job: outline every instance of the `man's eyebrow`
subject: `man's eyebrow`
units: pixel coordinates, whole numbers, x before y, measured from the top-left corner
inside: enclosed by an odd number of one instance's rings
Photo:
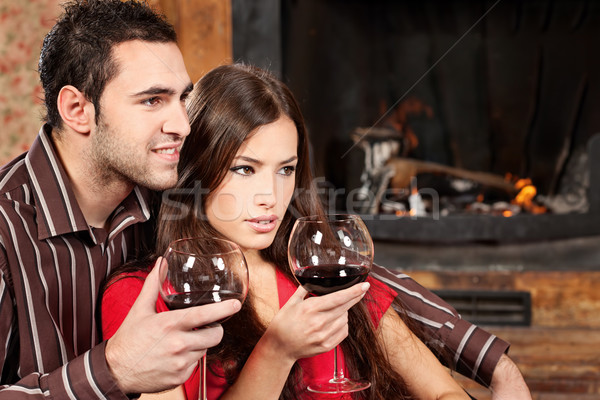
[[[194,85],[191,81],[185,89],[184,88],[183,95],[187,95],[192,92]]]
[[[131,97],[138,97],[152,95],[157,95],[162,94],[173,95],[175,94],[175,90],[171,88],[168,88],[160,86],[153,86],[151,87],[146,89],[142,91],[135,93],[132,94]]]
[[[175,95],[176,91],[172,88],[169,88],[161,86],[153,86],[142,91],[132,94],[131,97],[137,97],[157,95],[165,94],[171,96]],[[191,83],[184,89],[183,94],[185,95],[189,94],[193,88],[193,84]]]

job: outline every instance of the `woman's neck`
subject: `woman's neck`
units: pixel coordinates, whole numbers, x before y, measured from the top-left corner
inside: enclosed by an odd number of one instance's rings
[[[251,249],[243,249],[243,253],[247,263],[248,267],[250,268],[254,266],[259,265],[266,263],[260,251],[261,250]]]
[[[245,250],[244,255],[247,262],[249,274],[249,291],[252,298],[257,313],[262,323],[267,326],[279,309],[279,301],[277,285],[276,266],[263,258],[259,250]]]
[[[260,296],[264,287],[272,286],[276,286],[276,266],[272,263],[264,259],[259,250],[244,250],[243,252],[247,263],[250,280],[250,290],[256,295]]]

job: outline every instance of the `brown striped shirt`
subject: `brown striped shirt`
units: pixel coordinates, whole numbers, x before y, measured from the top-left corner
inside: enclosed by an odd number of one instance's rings
[[[127,399],[125,395],[119,391],[108,369],[95,317],[99,288],[110,270],[137,256],[137,250],[141,248],[142,236],[151,214],[148,205],[149,191],[136,187],[112,214],[108,230],[89,227],[79,208],[68,178],[55,152],[47,126],[43,127],[28,153],[17,158],[0,170],[0,385],[0,399],[42,398],[51,399]]]
[[[97,304],[99,287],[109,272],[127,260],[137,257],[143,243],[142,234],[149,231],[144,223],[151,217],[148,205],[149,192],[137,187],[113,214],[108,230],[92,228],[88,226],[77,204],[68,179],[56,154],[47,131],[43,127],[29,152],[0,169],[0,399],[125,399],[109,373],[104,354],[104,344],[98,334],[94,313]],[[453,354],[456,370],[488,386],[497,361],[508,348],[507,343],[461,319],[454,309],[406,275],[393,273],[375,265],[372,274],[395,289],[412,318],[428,327]]]
[[[396,291],[399,299],[403,305],[408,316],[425,327],[431,336],[422,338],[434,351],[438,348],[444,348],[452,357],[450,368],[486,386],[490,385],[494,369],[503,353],[508,352],[509,344],[496,336],[462,319],[456,310],[430,291],[423,287],[407,275],[402,273],[395,273],[380,266],[374,265],[371,272],[372,276],[385,283]],[[437,341],[432,343],[432,338]]]

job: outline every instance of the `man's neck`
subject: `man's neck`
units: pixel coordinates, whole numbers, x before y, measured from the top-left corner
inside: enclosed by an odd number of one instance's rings
[[[60,140],[53,140],[57,153],[70,180],[75,197],[88,225],[97,228],[107,228],[108,219],[117,207],[133,190],[134,185],[121,179],[109,179],[85,157],[85,153],[75,146],[67,145]]]
[[[74,193],[80,208],[89,226],[97,228],[108,228],[108,219],[120,203],[130,194],[133,189],[133,185],[118,185],[112,184],[108,185],[98,184],[91,184],[80,180],[80,184],[74,183],[73,186]],[[85,180],[89,180],[86,176]]]

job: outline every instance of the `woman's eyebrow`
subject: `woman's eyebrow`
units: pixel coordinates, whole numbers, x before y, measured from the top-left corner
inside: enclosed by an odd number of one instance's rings
[[[264,164],[259,160],[255,159],[251,157],[240,155],[242,156],[237,156],[233,159],[236,160],[241,160],[252,163],[260,165]],[[280,162],[280,164],[286,164],[291,162],[297,160],[298,157],[295,155],[293,156]]]
[[[241,160],[252,163],[258,164],[262,164],[261,161],[258,160],[247,156],[237,156],[233,159],[236,160]]]
[[[298,159],[299,158],[295,155],[281,162],[280,164],[286,164],[294,161]]]

